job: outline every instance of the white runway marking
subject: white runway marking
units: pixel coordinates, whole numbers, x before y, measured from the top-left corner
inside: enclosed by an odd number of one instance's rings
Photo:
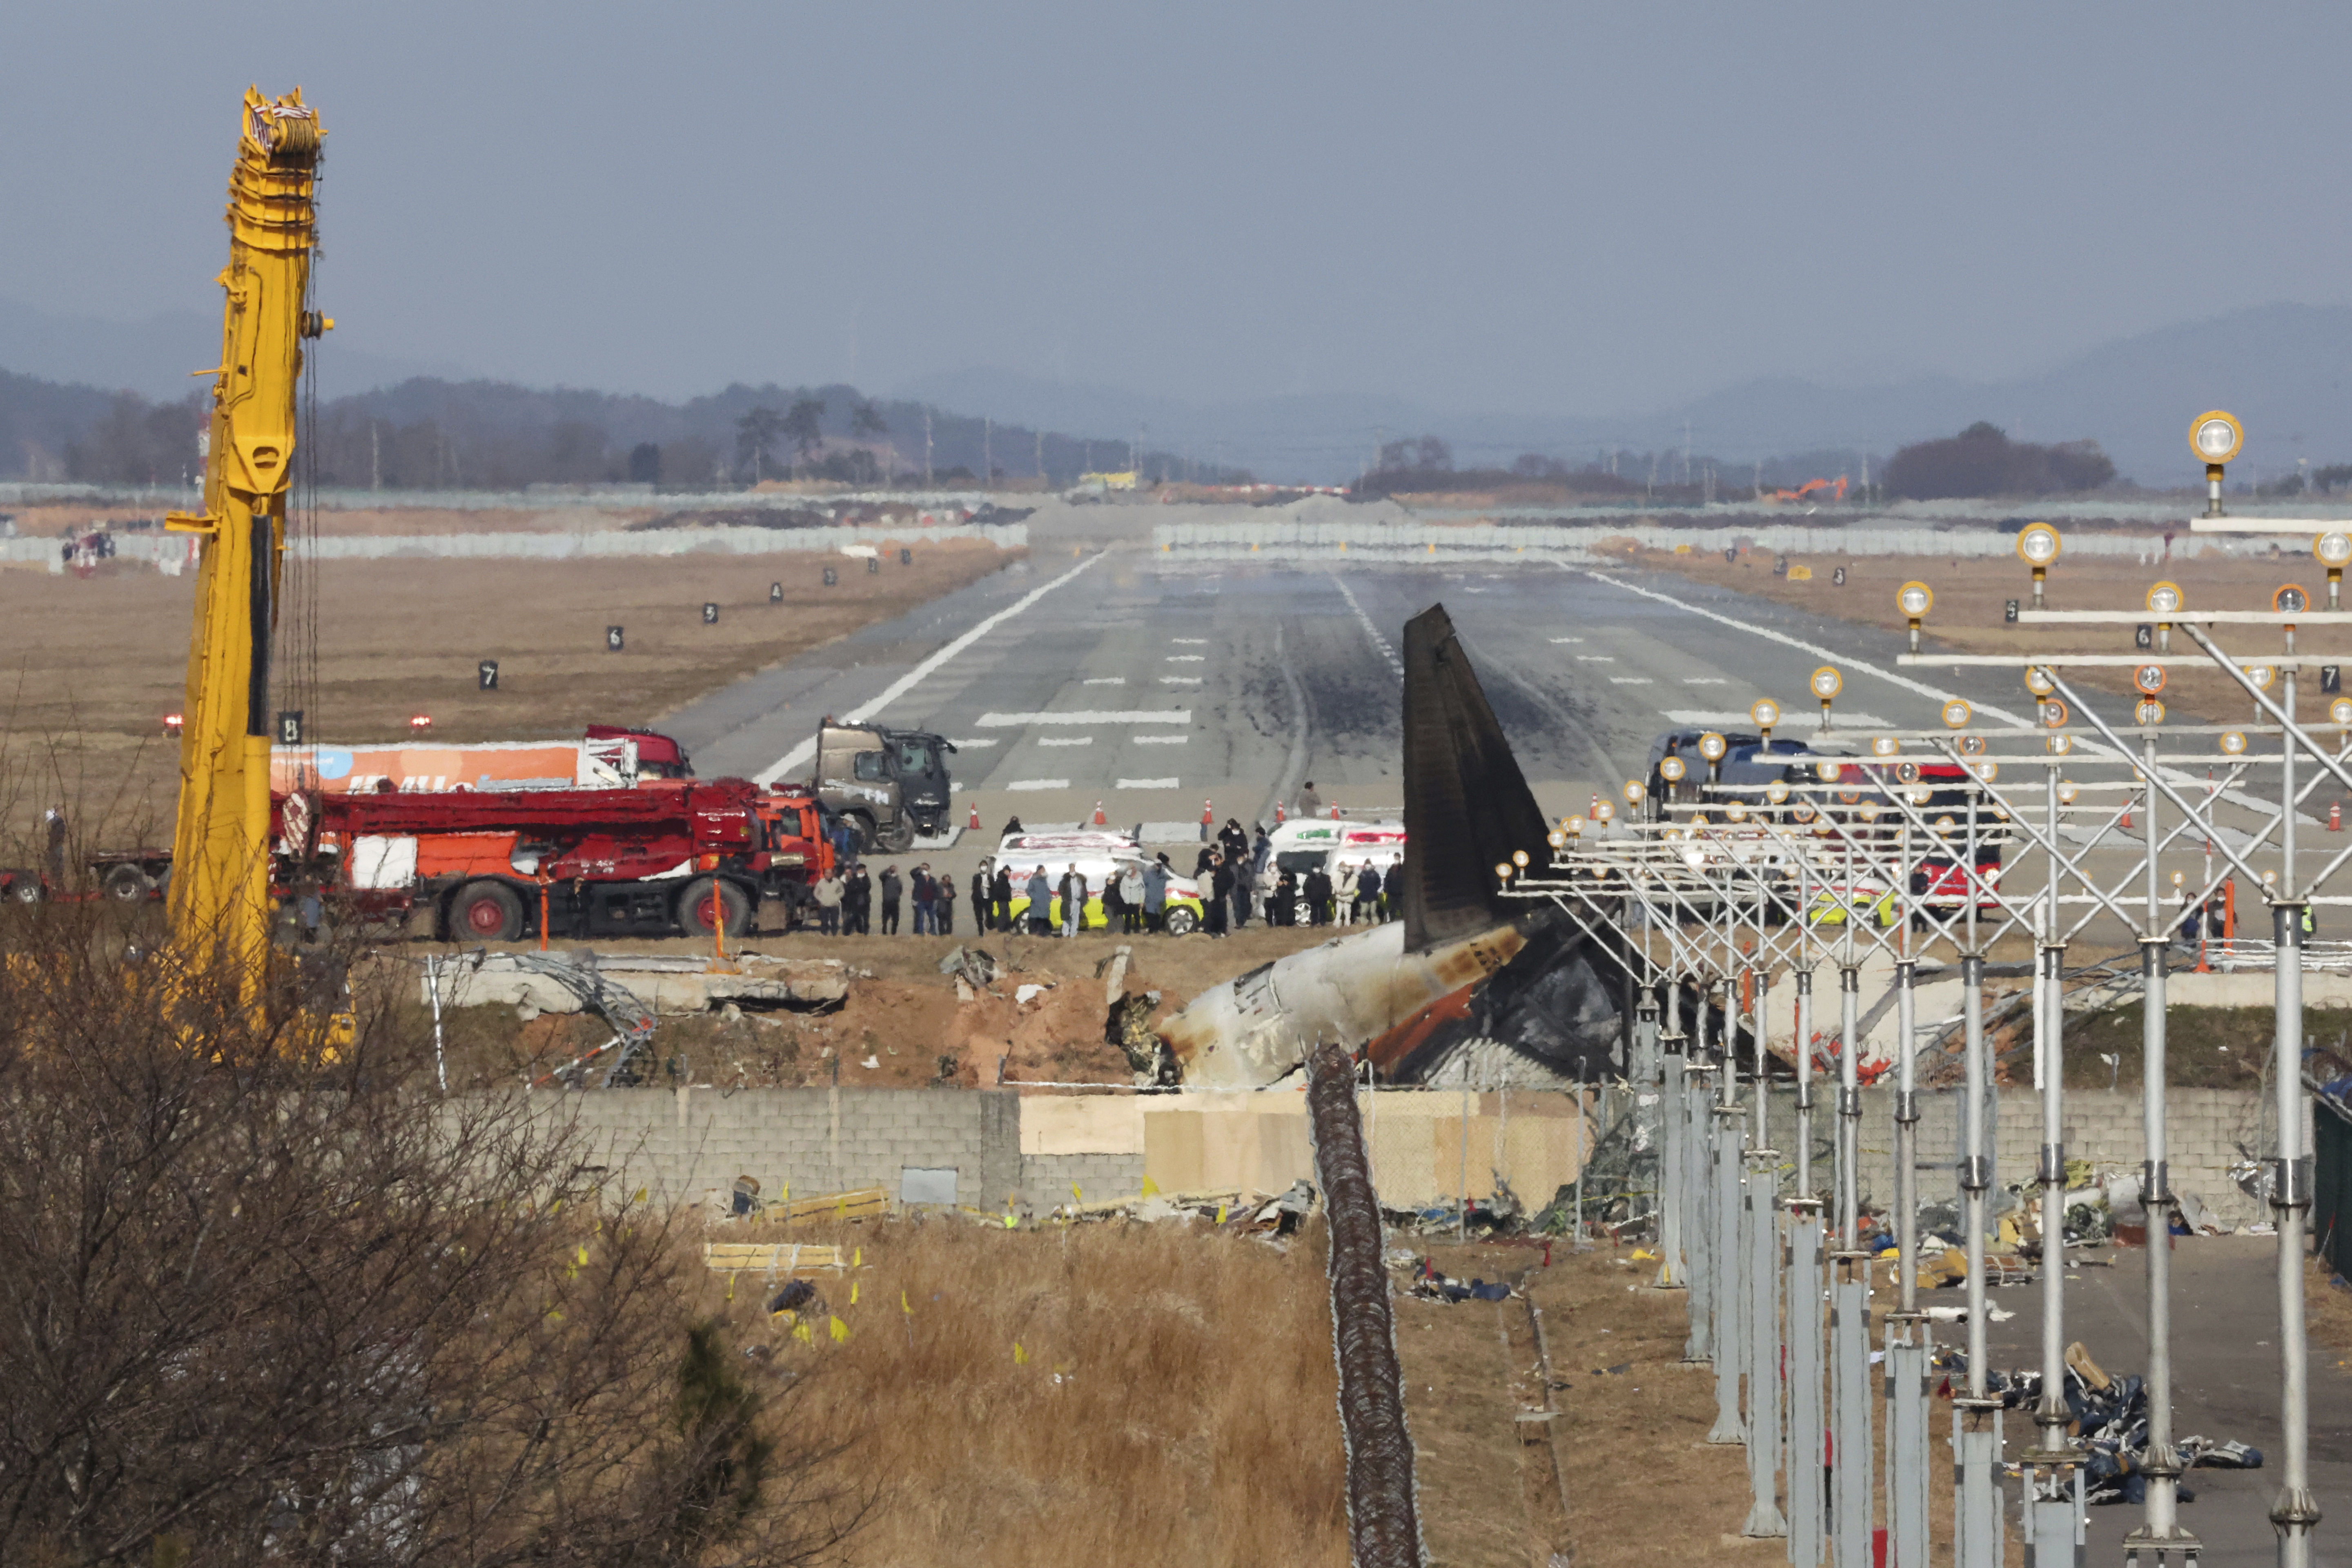
[[[1652,678],[1644,677],[1611,677],[1611,684],[1653,684]]]
[[[870,702],[862,704],[844,715],[845,722],[858,723],[867,721],[998,626],[1032,607],[1046,595],[1081,574],[1103,558],[1098,552],[980,622],[917,664]],[[814,753],[816,739],[813,736],[798,743],[782,757],[755,775],[753,782],[765,786],[804,764]]]
[[[959,750],[982,749],[993,747],[999,742],[993,738],[954,739],[949,742]]]
[[[1135,744],[1181,744],[1186,742],[1188,736],[1181,734],[1155,734],[1153,735],[1137,735],[1130,738]]]
[[[1581,644],[1585,639],[1580,637],[1557,637],[1549,639],[1552,644],[1560,645]]]
[[[1189,724],[1192,716],[1190,710],[1081,710],[1063,712],[985,712],[975,723],[985,730],[1037,725],[1155,724]]]
[[[1126,683],[1123,677],[1087,678],[1081,683],[1087,686],[1122,686]]]
[[[1730,684],[1728,679],[1717,677],[1684,678],[1683,683],[1686,685],[1698,686],[1725,686]]]
[[[1344,581],[1334,575],[1331,580],[1343,596],[1380,655],[1401,680],[1403,674],[1402,662],[1392,647],[1383,637]]]
[[[1045,737],[1039,740],[1036,743],[1042,746],[1055,746],[1066,747],[1092,745],[1093,736],[1080,736],[1078,737]]]
[[[1172,645],[1181,646],[1207,646],[1209,639],[1198,638],[1177,637],[1171,639]]]
[[[1178,685],[1194,685],[1202,684],[1202,677],[1163,677],[1160,678],[1160,684]]]
[[[1577,662],[1617,662],[1614,656],[1580,655],[1574,656]]]
[[[1116,786],[1120,790],[1144,790],[1174,789],[1179,787],[1180,782],[1176,777],[1154,779],[1118,779]]]
[[[1180,662],[1192,663],[1205,662],[1205,656],[1192,655],[1180,655],[1176,656],[1167,656],[1166,662]]]
[[[1011,792],[1027,792],[1062,790],[1069,788],[1069,781],[1066,779],[1035,779],[1013,782],[1004,787]]]

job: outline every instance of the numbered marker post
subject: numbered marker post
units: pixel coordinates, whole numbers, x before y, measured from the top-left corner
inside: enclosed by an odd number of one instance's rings
[[[302,744],[304,735],[304,710],[279,710],[277,717],[278,740],[279,744],[290,746]]]
[[[869,574],[878,574],[880,563],[878,555],[866,557],[866,570]]]
[[[829,586],[837,585],[837,573],[835,568],[832,566],[825,566],[823,571],[823,582],[824,585]]]
[[[903,547],[898,552],[899,563],[903,566],[911,564],[912,553],[910,548]]]
[[[618,625],[609,625],[605,629],[605,645],[609,652],[622,652],[625,647],[624,627]]]
[[[783,597],[783,588],[781,582],[772,582],[768,594],[768,599],[771,604],[782,604]]]
[[[709,625],[715,624],[719,617],[719,605],[713,602],[705,602],[701,607],[701,617],[703,624]]]
[[[495,660],[482,660],[478,665],[478,689],[485,691],[497,690],[499,679],[499,663]]]

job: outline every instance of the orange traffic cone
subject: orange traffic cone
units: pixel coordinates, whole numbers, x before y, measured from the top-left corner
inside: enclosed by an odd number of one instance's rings
[[[976,803],[971,804],[970,814],[969,828],[972,830],[979,830],[982,826],[981,820]]]
[[[1107,821],[1104,808],[1101,801],[1097,800],[1094,810],[1092,821],[1094,826],[1105,826]]]
[[[1341,808],[1335,803],[1330,808],[1329,816],[1332,820],[1339,820],[1341,816]]]
[[[2327,829],[2331,832],[2342,832],[2342,806],[2340,802],[2331,803]]]
[[[2134,823],[2130,805],[2126,802],[2119,825],[2120,829],[2128,831],[2134,829]]]
[[[1213,835],[1213,801],[1204,799],[1204,807],[1200,828],[1201,838],[1203,843],[1209,842]]]
[[[1286,821],[1286,812],[1283,802],[1277,801],[1276,805],[1276,819],[1277,826]]]

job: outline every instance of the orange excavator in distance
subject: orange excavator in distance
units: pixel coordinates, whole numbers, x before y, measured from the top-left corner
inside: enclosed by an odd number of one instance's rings
[[[1763,499],[1778,502],[1794,502],[1805,500],[1822,490],[1828,490],[1832,501],[1843,501],[1849,483],[1848,476],[1842,474],[1833,480],[1819,478],[1812,479],[1791,489],[1777,489],[1768,492]]]

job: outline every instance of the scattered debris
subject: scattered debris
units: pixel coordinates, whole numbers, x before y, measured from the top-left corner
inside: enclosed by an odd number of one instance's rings
[[[2145,1384],[2140,1377],[2110,1375],[2078,1341],[2067,1347],[2064,1396],[2074,1419],[2068,1431],[2080,1438],[2088,1456],[2084,1467],[2085,1500],[2092,1504],[2144,1503],[2147,1409]],[[2182,1468],[2260,1468],[2263,1452],[2243,1443],[2196,1435],[2178,1439],[2175,1446]],[[2009,1408],[2032,1409],[2041,1401],[2042,1379],[2040,1372],[2007,1373],[1987,1371],[1987,1388]],[[1967,1373],[1967,1355],[1957,1349],[1938,1346],[1931,1364],[1948,1374],[1937,1393],[1948,1398],[1954,1379]],[[2182,1486],[2180,1499],[2189,1501],[2194,1493]]]
[[[1437,1270],[1433,1262],[1424,1258],[1414,1259],[1414,1278],[1409,1292],[1419,1299],[1450,1304],[1468,1300],[1503,1301],[1515,1294],[1510,1285],[1501,1282],[1489,1282],[1476,1279],[1465,1281],[1447,1276]]]

